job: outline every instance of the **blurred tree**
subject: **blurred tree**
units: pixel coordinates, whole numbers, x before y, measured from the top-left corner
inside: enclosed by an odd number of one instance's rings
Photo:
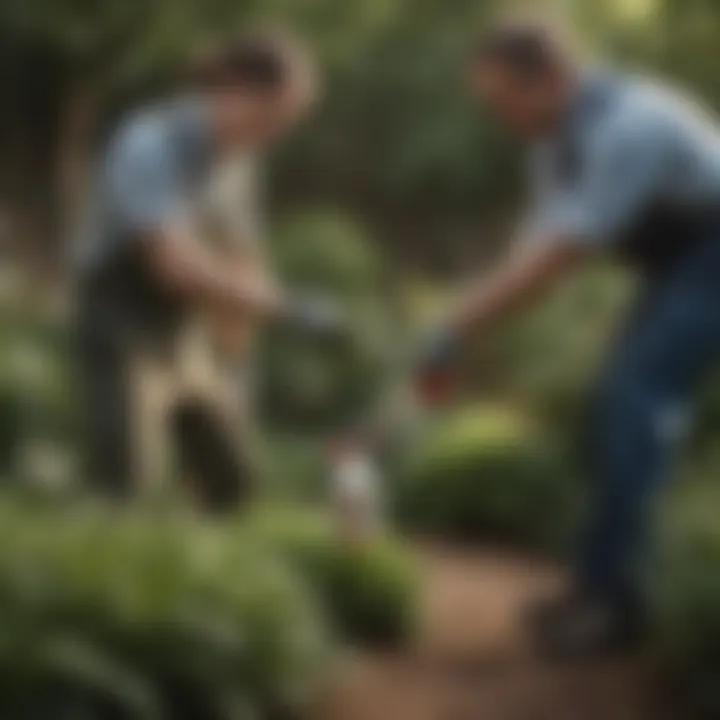
[[[4,159],[0,182],[0,202],[11,219],[17,244],[57,247],[65,229],[71,227],[96,128],[140,97],[168,86],[192,45],[252,25],[286,26],[303,34],[318,52],[327,76],[327,98],[316,117],[280,152],[277,203],[333,204],[360,212],[381,234],[383,240],[404,262],[417,260],[434,269],[463,267],[493,244],[477,239],[494,237],[518,197],[513,155],[495,130],[468,103],[462,88],[464,55],[472,36],[505,4],[498,0],[291,0],[95,0],[5,0],[0,7],[0,85],[5,101],[0,123],[0,150]],[[580,26],[582,37],[617,57],[676,76],[720,104],[720,81],[714,67],[714,47],[720,35],[720,11],[711,0],[601,0],[591,3],[568,0],[563,4]]]
[[[323,41],[317,44],[332,57],[383,19],[390,5],[382,0],[340,5],[322,0],[295,3],[288,0],[250,0],[240,4],[227,0],[85,0],[9,0],[0,6],[0,39],[3,72],[0,76],[0,89],[10,110],[2,117],[3,157],[8,159],[0,192],[13,237],[19,246],[27,246],[30,239],[35,249],[45,250],[74,227],[78,198],[84,185],[96,131],[108,114],[112,115],[146,90],[167,86],[195,45],[238,31],[245,26],[283,22],[301,28],[316,28]]]
[[[512,194],[514,173],[508,152],[496,133],[469,105],[463,85],[467,54],[471,37],[481,27],[487,10],[498,3],[461,0],[424,0],[420,2],[397,2],[395,14],[363,42],[361,49],[329,68],[328,98],[315,122],[289,146],[282,167],[281,198],[298,202],[331,198],[368,218],[381,231],[384,243],[407,263],[424,259],[426,265],[434,268],[466,266],[468,251],[477,255],[481,226],[490,226]],[[301,172],[305,181],[300,185],[295,180]]]

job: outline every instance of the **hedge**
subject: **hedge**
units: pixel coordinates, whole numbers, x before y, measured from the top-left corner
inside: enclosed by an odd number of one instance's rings
[[[415,575],[406,553],[388,539],[355,551],[335,543],[330,523],[310,510],[261,508],[249,517],[212,523],[189,516],[134,510],[119,513],[96,505],[68,508],[22,504],[8,499],[0,499],[0,610],[4,618],[0,639],[0,707],[3,717],[156,720],[272,719],[301,716],[321,694],[343,642],[395,644],[409,640],[414,629]]]
[[[509,410],[495,406],[481,406],[463,410],[444,422],[423,441],[415,445],[402,465],[394,494],[395,511],[401,523],[410,530],[465,541],[491,540],[547,547],[557,546],[567,535],[574,522],[579,497],[578,486],[561,453],[544,433],[533,427]]]
[[[236,529],[201,524],[186,518],[159,518],[135,514],[119,515],[95,508],[74,512],[29,510],[5,501],[0,508],[0,604],[4,628],[0,638],[0,685],[4,717],[42,718],[49,717],[126,718],[130,720],[261,718],[299,714],[313,699],[326,672],[332,646],[312,595],[300,578],[252,538],[239,539]]]
[[[277,508],[261,510],[253,521],[260,535],[306,577],[318,593],[335,632],[347,641],[363,645],[397,646],[411,641],[416,628],[419,575],[410,553],[400,542],[387,537],[379,537],[363,547],[352,548],[336,540],[330,518],[311,511],[300,513],[296,510]]]

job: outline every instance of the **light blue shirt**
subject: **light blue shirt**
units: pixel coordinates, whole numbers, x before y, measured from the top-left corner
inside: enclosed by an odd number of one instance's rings
[[[526,239],[570,240],[599,248],[609,247],[627,231],[652,202],[663,201],[684,208],[720,206],[720,127],[696,102],[643,79],[597,75],[583,80],[571,110],[556,135],[540,143],[532,152],[531,165],[532,202],[523,232]],[[564,183],[558,169],[558,148],[569,142],[577,145],[582,165],[575,180]]]
[[[139,111],[124,122],[111,140],[97,170],[94,191],[89,199],[81,249],[81,262],[84,267],[95,267],[107,260],[124,244],[137,241],[180,217],[198,192],[212,164],[213,154],[209,126],[200,103],[189,98],[163,106]]]

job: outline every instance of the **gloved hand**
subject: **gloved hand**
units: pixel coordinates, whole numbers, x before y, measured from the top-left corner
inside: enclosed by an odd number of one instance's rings
[[[457,383],[457,361],[460,350],[460,338],[452,328],[444,327],[428,335],[420,350],[419,358],[415,368],[415,387],[422,400],[431,405],[441,404],[449,399],[454,393]]]
[[[282,319],[294,331],[324,340],[335,340],[344,338],[349,333],[349,325],[344,313],[337,304],[325,298],[308,295],[294,295],[286,302]]]

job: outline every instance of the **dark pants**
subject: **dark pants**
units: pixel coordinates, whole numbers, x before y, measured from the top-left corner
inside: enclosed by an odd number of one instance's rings
[[[78,354],[88,478],[104,494],[120,499],[128,499],[143,489],[138,487],[138,425],[141,421],[133,404],[136,391],[129,352],[81,332]],[[214,512],[234,509],[250,498],[255,479],[254,466],[247,443],[222,411],[207,399],[187,398],[177,403],[165,419],[180,463],[182,476],[191,480],[193,493],[204,509]]]
[[[578,565],[579,580],[584,587],[596,596],[620,603],[634,602],[639,598],[640,562],[646,547],[653,501],[663,486],[670,469],[672,452],[682,435],[694,389],[703,372],[720,357],[720,226],[720,222],[714,237],[696,245],[679,260],[671,271],[647,284],[605,370],[592,411],[591,422],[591,464],[596,490],[591,520],[584,539]]]

